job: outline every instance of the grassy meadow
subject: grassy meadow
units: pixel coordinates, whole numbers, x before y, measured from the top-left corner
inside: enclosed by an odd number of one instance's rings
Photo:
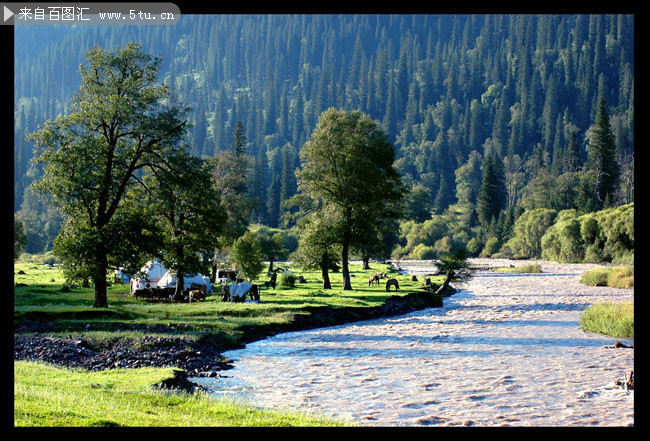
[[[360,265],[351,265],[353,291],[343,291],[341,273],[331,273],[332,290],[323,290],[319,272],[304,272],[297,268],[290,268],[297,276],[302,275],[307,283],[296,283],[294,288],[278,286],[274,289],[260,289],[260,302],[233,303],[221,301],[220,294],[213,293],[200,303],[160,303],[134,299],[129,293],[129,285],[114,283],[108,289],[108,308],[93,308],[94,288],[72,287],[68,293],[60,291],[66,280],[57,266],[22,259],[14,264],[14,332],[32,332],[28,324],[47,322],[47,335],[86,339],[96,344],[115,339],[132,341],[135,346],[143,336],[180,336],[198,339],[207,334],[216,335],[228,347],[238,347],[258,330],[271,329],[283,330],[300,316],[308,321],[313,311],[352,310],[381,306],[393,295],[403,296],[422,289],[424,281],[412,282],[410,276],[391,273],[399,282],[400,291],[385,292],[385,280],[378,286],[368,286],[368,278],[375,273],[388,271],[386,264],[371,264],[371,270],[363,271]],[[341,423],[316,416],[256,409],[236,403],[214,399],[202,392],[193,394],[164,392],[153,389],[151,385],[173,375],[171,369],[161,368],[117,369],[98,372],[89,372],[58,367],[36,362],[14,361],[14,422],[16,426],[281,426],[289,425],[316,426],[336,425]],[[442,284],[441,278],[432,277],[432,281]],[[264,274],[258,282],[268,280]]]
[[[94,292],[92,288],[73,287],[69,292],[60,292],[65,280],[58,267],[30,262],[19,261],[14,266],[14,326],[32,320],[49,321],[53,336],[66,336],[82,334],[88,338],[102,339],[119,337],[136,338],[141,335],[162,331],[155,331],[156,326],[173,329],[173,335],[197,336],[205,333],[226,334],[237,340],[241,335],[242,329],[265,326],[280,326],[292,322],[296,315],[308,315],[316,308],[360,308],[380,306],[390,297],[421,290],[424,281],[412,282],[410,276],[393,273],[389,276],[397,279],[401,290],[386,292],[384,279],[379,286],[368,286],[368,278],[377,272],[386,272],[387,266],[383,264],[371,264],[371,270],[362,271],[360,265],[351,264],[352,291],[342,291],[342,273],[330,273],[332,290],[323,290],[319,272],[305,272],[295,268],[290,268],[297,276],[301,275],[307,280],[305,284],[296,283],[294,288],[277,285],[275,289],[261,287],[259,303],[248,302],[242,303],[222,302],[219,293],[213,293],[204,301],[197,303],[162,303],[137,300],[130,295],[128,285],[117,283],[108,288],[108,308],[92,308]],[[269,279],[264,275],[255,284]],[[432,281],[441,283],[441,278],[432,277]]]

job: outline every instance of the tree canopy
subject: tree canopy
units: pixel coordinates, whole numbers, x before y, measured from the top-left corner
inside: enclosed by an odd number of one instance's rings
[[[82,82],[72,104],[70,113],[47,122],[30,137],[37,145],[34,163],[43,165],[43,176],[33,185],[38,190],[49,194],[68,220],[64,225],[65,234],[58,236],[59,251],[81,246],[78,252],[62,253],[65,260],[85,269],[95,284],[95,307],[107,307],[106,273],[110,265],[122,266],[132,262],[147,241],[140,237],[134,237],[133,231],[147,231],[144,227],[148,222],[141,216],[142,211],[134,207],[127,195],[134,186],[139,185],[138,174],[161,160],[169,150],[175,149],[185,133],[187,108],[176,103],[168,85],[155,84],[160,60],[144,53],[139,45],[130,43],[123,47],[109,51],[96,47],[87,52],[87,64],[80,66]],[[142,228],[122,228],[124,223],[140,223]],[[127,247],[131,253],[115,253]]]
[[[320,203],[320,207],[331,207],[340,218],[338,240],[342,248],[341,259],[344,289],[351,289],[348,267],[349,248],[367,242],[377,241],[376,233],[382,220],[401,216],[396,207],[403,198],[406,190],[399,175],[393,166],[395,155],[393,147],[382,129],[366,115],[358,111],[345,111],[330,108],[321,115],[314,132],[301,151],[301,169],[296,172],[299,191]],[[329,212],[321,209],[321,214]]]

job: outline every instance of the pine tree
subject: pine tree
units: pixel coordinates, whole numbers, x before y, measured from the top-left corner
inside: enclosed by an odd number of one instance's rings
[[[609,200],[613,201],[616,194],[619,178],[619,167],[616,156],[616,146],[613,133],[610,125],[609,118],[605,105],[604,99],[600,99],[595,122],[591,129],[591,134],[589,142],[587,146],[588,158],[588,167],[594,174],[594,193],[596,208],[600,209],[605,206],[605,202],[609,194]]]
[[[233,139],[232,150],[235,155],[239,157],[244,154],[247,146],[247,141],[246,136],[244,131],[244,127],[241,121],[236,121],[233,133]]]
[[[505,196],[503,178],[503,165],[499,166],[500,159],[496,154],[492,154],[487,157],[483,167],[481,188],[478,195],[476,207],[480,222],[487,227],[493,218],[498,218],[499,213],[505,205]]]

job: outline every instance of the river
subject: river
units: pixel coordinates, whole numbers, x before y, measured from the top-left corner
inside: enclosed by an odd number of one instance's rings
[[[596,265],[541,262],[543,274],[525,274],[479,271],[455,294],[444,299],[444,306],[415,312],[406,315],[326,328],[281,334],[223,354],[236,361],[234,369],[224,372],[225,378],[197,378],[193,380],[209,387],[216,396],[227,396],[266,408],[286,408],[329,415],[358,425],[386,426],[634,426],[634,391],[614,385],[617,379],[623,380],[634,368],[634,348],[610,348],[617,340],[629,345],[634,341],[582,332],[578,322],[583,311],[592,303],[603,301],[633,301],[635,290],[585,286],[579,283],[580,274]],[[427,273],[428,268],[402,264],[402,268],[414,273]],[[523,263],[503,261],[504,266]]]

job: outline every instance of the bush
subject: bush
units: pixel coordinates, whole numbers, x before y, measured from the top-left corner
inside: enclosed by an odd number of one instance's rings
[[[489,257],[498,252],[499,251],[500,243],[499,239],[495,237],[490,237],[486,242],[486,243],[481,253],[481,257]]]
[[[581,225],[576,217],[560,220],[549,228],[542,238],[542,258],[562,262],[580,262],[584,259],[585,249],[581,234]]]
[[[634,208],[632,203],[624,206],[602,210],[598,212],[590,213],[578,217],[575,210],[565,210],[559,213],[554,224],[547,229],[541,241],[542,253],[542,258],[562,262],[581,262],[590,263],[611,262],[621,264],[634,264]],[[525,237],[527,233],[521,228],[524,232],[517,237],[523,255]]]
[[[514,258],[537,258],[541,256],[542,248],[542,238],[550,227],[552,226],[558,213],[556,210],[541,208],[540,209],[528,210],[521,214],[517,219],[514,226],[514,235],[505,245],[512,251]]]
[[[467,242],[467,247],[466,245],[468,252],[473,256],[477,256],[480,252],[482,247],[482,243],[478,237],[474,237]]]
[[[433,247],[424,245],[425,244],[418,244],[413,250],[413,255],[416,259],[421,260],[431,260],[436,258],[437,256],[436,250]]]
[[[282,287],[289,288],[293,288],[295,285],[297,278],[293,273],[284,273],[280,275],[279,285]]]
[[[585,256],[583,262],[586,263],[598,263],[603,262],[603,256],[601,251],[597,244],[592,244],[586,247]]]

